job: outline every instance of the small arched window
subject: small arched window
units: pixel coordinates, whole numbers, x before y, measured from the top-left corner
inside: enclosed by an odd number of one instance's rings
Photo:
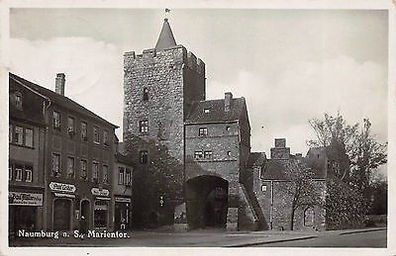
[[[143,90],[143,101],[148,101],[149,99],[149,93],[147,88],[145,87]]]

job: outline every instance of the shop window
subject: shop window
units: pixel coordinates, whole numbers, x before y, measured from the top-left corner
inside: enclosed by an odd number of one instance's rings
[[[108,202],[104,201],[95,201],[94,208],[94,227],[97,228],[105,228],[107,227],[108,211]]]
[[[146,134],[149,131],[148,120],[141,120],[143,121],[139,121],[139,129],[140,133]]]
[[[81,122],[81,137],[82,141],[86,141],[88,140],[87,137],[87,123],[85,122]]]
[[[25,182],[32,182],[33,180],[33,176],[32,178],[33,172],[33,167],[31,166],[25,166]]]
[[[118,170],[119,170],[118,177],[118,183],[119,185],[123,185],[124,184],[124,180],[125,168],[123,167],[119,167]]]
[[[98,127],[94,127],[93,129],[94,139],[94,143],[99,144],[100,144],[100,138],[99,129]]]
[[[80,160],[80,177],[85,180],[87,179],[87,161],[85,160]]]
[[[206,127],[202,127],[200,128],[199,129],[199,136],[207,136],[208,134],[208,129]]]
[[[68,157],[67,160],[67,177],[72,178],[74,177],[75,163],[74,158],[72,157]]]
[[[108,131],[105,130],[103,133],[103,141],[104,145],[108,146],[109,144],[109,135]]]
[[[149,93],[148,88],[144,88],[143,91],[143,101],[148,101],[149,99]]]
[[[212,159],[212,151],[204,151],[204,159]]]
[[[92,169],[92,181],[94,182],[98,182],[99,166],[98,162],[93,162]]]
[[[52,155],[52,175],[56,177],[59,177],[61,173],[59,172],[61,171],[60,166],[60,154],[54,153]]]
[[[203,151],[195,151],[194,154],[194,159],[199,160],[203,158]]]
[[[102,172],[103,173],[102,177],[103,183],[106,183],[104,184],[108,183],[108,167],[107,165],[103,165]]]
[[[57,130],[61,130],[61,116],[59,112],[53,111],[53,128]]]
[[[140,164],[147,164],[148,162],[148,151],[140,151],[139,154],[139,158]]]
[[[67,128],[68,133],[70,136],[74,136],[75,132],[75,120],[74,118],[69,116],[68,119],[68,130]]]

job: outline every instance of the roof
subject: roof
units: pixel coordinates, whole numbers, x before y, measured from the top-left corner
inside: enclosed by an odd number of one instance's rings
[[[265,164],[263,169],[261,173],[261,178],[265,180],[287,180],[288,176],[286,172],[285,166],[288,161],[299,161],[296,159],[283,160],[281,159],[269,159]],[[312,170],[314,174],[312,178],[317,179],[324,179],[326,176],[325,172],[321,169],[317,170],[318,169],[312,169]]]
[[[248,166],[250,167],[257,166],[262,166],[266,161],[266,156],[264,152],[251,152],[249,156],[248,162]]]
[[[72,100],[65,96],[59,94],[55,92],[33,83],[16,75],[12,73],[9,73],[10,78],[15,80],[17,81],[48,98],[53,102],[63,107],[79,113],[81,113],[99,121],[104,122],[114,127],[114,128],[118,128],[118,126],[113,124],[106,120],[84,107]]]
[[[169,24],[168,21],[168,19],[164,19],[163,25],[158,39],[156,44],[155,49],[160,50],[171,47],[176,46],[176,42]]]
[[[245,100],[242,96],[242,98],[231,98],[231,106],[229,111],[225,111],[224,104],[224,99],[213,100],[201,101],[193,102],[190,112],[186,119],[186,123],[200,123],[223,122],[228,122],[235,121],[240,119],[242,114],[246,108]],[[203,111],[207,108],[208,112]]]

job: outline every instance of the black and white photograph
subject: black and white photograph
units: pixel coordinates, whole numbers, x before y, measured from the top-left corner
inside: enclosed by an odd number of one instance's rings
[[[279,249],[278,254],[296,247],[316,255],[333,247],[366,256],[360,249],[371,249],[371,255],[392,255],[389,244],[393,237],[389,229],[391,209],[395,207],[388,196],[388,183],[394,164],[395,87],[392,64],[392,23],[396,4],[386,0],[380,8],[276,8],[235,4],[210,6],[208,2],[190,6],[161,3],[154,5],[105,5],[14,5],[10,2],[3,7],[8,16],[2,23],[2,43],[7,42],[1,71],[2,85],[2,160],[2,188],[2,232],[6,249],[1,255],[27,254],[29,248],[43,252],[67,248],[83,249],[83,255],[96,255],[112,248],[129,255],[139,248],[182,248],[218,248],[220,253],[242,253],[235,248],[262,250]]]

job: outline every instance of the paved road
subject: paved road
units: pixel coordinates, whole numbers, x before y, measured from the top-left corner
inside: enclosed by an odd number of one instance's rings
[[[271,247],[353,247],[386,248],[387,238],[386,230],[382,230],[380,231],[368,232],[362,233],[339,235],[338,233],[337,235],[331,234],[310,239],[305,240],[291,241],[258,245],[254,246]]]

